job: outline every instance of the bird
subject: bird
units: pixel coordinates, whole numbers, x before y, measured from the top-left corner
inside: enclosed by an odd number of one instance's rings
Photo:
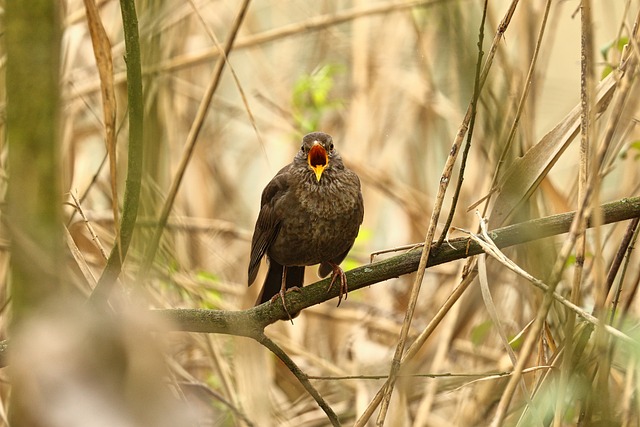
[[[255,282],[262,258],[266,255],[268,262],[268,271],[256,304],[273,301],[279,296],[290,319],[291,315],[286,307],[285,294],[288,290],[299,290],[303,285],[305,267],[319,264],[318,273],[321,278],[332,272],[332,279],[327,292],[331,289],[335,281],[339,279],[340,289],[338,304],[347,296],[348,289],[346,275],[339,265],[346,257],[353,245],[364,217],[364,207],[360,181],[355,172],[345,167],[330,135],[322,132],[313,132],[304,136],[299,150],[291,163],[282,168],[265,187],[261,196],[260,209],[252,238],[248,275],[248,287]]]

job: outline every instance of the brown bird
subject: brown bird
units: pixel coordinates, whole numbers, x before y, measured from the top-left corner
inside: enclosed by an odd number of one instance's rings
[[[303,284],[305,266],[320,264],[318,273],[321,278],[333,273],[330,289],[339,277],[340,283],[339,305],[344,294],[346,300],[348,290],[346,277],[339,265],[346,257],[353,244],[363,220],[364,210],[359,178],[354,172],[346,168],[334,146],[331,135],[320,132],[314,132],[304,136],[300,150],[290,164],[281,169],[263,190],[260,210],[253,235],[248,274],[249,287],[255,281],[262,257],[266,255],[269,262],[269,269],[256,305],[275,299],[279,295],[288,314],[284,298],[286,290],[299,289]]]

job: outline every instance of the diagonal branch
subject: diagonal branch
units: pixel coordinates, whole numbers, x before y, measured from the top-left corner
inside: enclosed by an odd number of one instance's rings
[[[267,348],[277,356],[297,378],[305,389],[314,399],[326,414],[333,426],[341,426],[340,422],[336,414],[313,386],[309,380],[309,378],[281,348],[277,344],[267,337],[263,332],[253,338]]]
[[[151,311],[156,315],[172,321],[175,329],[184,331],[226,334],[253,337],[259,334],[268,325],[288,316],[279,302],[265,304],[242,311],[231,311],[200,309],[169,309]],[[565,233],[569,231],[575,212],[569,212],[515,224],[491,231],[489,235],[497,247],[502,248]],[[346,273],[350,292],[377,283],[406,274],[415,272],[418,268],[422,251],[414,250],[391,258],[354,269]],[[436,249],[432,249],[427,263],[428,267],[465,258],[484,252],[481,246],[465,237],[452,240]],[[296,312],[338,296],[338,289],[334,288],[327,292],[329,278],[304,287],[300,292],[286,294],[288,309]],[[608,203],[601,206],[602,225],[640,217],[640,196]],[[590,221],[587,226],[592,227]]]

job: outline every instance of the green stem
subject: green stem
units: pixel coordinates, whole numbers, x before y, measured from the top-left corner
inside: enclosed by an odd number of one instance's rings
[[[129,128],[127,177],[125,187],[122,220],[119,228],[120,233],[107,261],[106,266],[90,298],[93,303],[103,303],[107,301],[115,282],[120,274],[133,234],[137,218],[141,187],[143,152],[143,102],[142,79],[138,23],[134,0],[120,0],[122,14],[126,55]]]

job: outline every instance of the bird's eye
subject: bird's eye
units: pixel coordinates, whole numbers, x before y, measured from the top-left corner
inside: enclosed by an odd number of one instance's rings
[[[334,146],[332,142],[329,146],[329,151],[332,151],[334,148]]]
[[[303,151],[304,151],[304,145],[305,144],[301,145],[300,150]]]

